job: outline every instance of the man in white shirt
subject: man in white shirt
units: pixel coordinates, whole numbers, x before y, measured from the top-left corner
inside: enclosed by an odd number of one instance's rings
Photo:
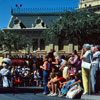
[[[97,81],[99,80],[98,76],[99,78],[99,73],[98,72],[100,68],[100,46],[98,45],[97,44],[94,48],[94,52],[92,60],[91,73],[90,71],[91,79],[92,89],[92,93],[95,94],[98,92]],[[100,84],[99,83],[99,85],[100,85]]]

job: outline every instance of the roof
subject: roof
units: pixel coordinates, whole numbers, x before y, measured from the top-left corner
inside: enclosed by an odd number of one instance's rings
[[[12,15],[8,25],[8,28],[18,29],[25,28],[47,28],[54,23],[59,19],[62,13],[62,12],[51,12],[53,11],[49,12],[44,12],[46,11],[42,12],[37,12],[39,13],[35,12],[28,12],[30,13],[26,12],[22,12],[18,10],[17,12],[13,10],[11,12]],[[64,14],[64,9],[63,11]]]
[[[11,15],[12,15],[8,25],[8,28],[6,29],[20,29],[24,28],[29,29],[29,28],[36,29],[43,29],[41,28],[45,29],[47,28],[56,22],[62,15],[63,14],[68,11],[72,11],[76,8],[72,7],[74,8],[70,8],[64,7],[66,8],[15,8],[11,9]]]
[[[23,22],[24,27],[29,28],[33,27],[32,26],[32,25],[35,26],[36,25],[36,21],[39,17],[42,21],[43,20],[44,23],[48,26],[52,25],[60,16],[59,15],[51,14],[24,14],[26,15],[22,14],[17,14],[19,15],[15,14],[17,15],[13,15],[13,17],[12,17],[10,22],[9,25],[10,28],[13,28],[14,24],[14,22],[16,18],[21,21],[22,24]]]

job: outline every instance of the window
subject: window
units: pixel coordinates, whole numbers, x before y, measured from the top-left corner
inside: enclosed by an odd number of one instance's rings
[[[89,7],[91,7],[91,4],[89,4]]]
[[[58,49],[61,50],[63,50],[63,47],[64,45],[60,40],[58,44]]]
[[[85,7],[87,7],[87,4],[85,4]]]
[[[45,41],[42,39],[40,39],[40,50],[45,50]]]
[[[36,21],[36,24],[40,24],[41,23],[41,19],[39,17]]]
[[[35,21],[36,24],[40,24],[42,21],[40,17],[38,17]]]
[[[38,39],[33,39],[33,50],[37,50],[38,48]]]
[[[18,24],[19,22],[18,18],[17,20],[16,18],[14,21],[14,24]]]

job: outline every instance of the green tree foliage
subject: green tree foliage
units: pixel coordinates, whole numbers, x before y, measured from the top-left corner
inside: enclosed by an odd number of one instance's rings
[[[27,37],[25,37],[25,36],[14,32],[14,33],[8,31],[8,32],[3,31],[3,33],[1,30],[0,34],[0,38],[1,44],[4,48],[5,49],[10,52],[8,53],[11,53],[11,51],[16,51],[24,49],[28,46],[27,45],[31,44],[30,43]]]
[[[49,29],[44,32],[44,34],[46,37],[46,43],[51,43],[55,44],[55,43],[59,44],[64,43],[71,43],[76,44],[81,46],[85,43],[98,44],[100,44],[99,39],[100,41],[100,15],[98,14],[93,13],[89,12],[79,11],[75,11],[73,12],[67,12],[64,14],[63,14],[61,18],[56,21],[57,22],[53,24]]]

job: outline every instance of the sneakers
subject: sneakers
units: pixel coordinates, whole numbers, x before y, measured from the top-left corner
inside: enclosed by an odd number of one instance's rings
[[[43,92],[43,95],[47,95],[48,93]]]
[[[61,94],[59,94],[58,97],[63,97],[63,95]]]
[[[50,96],[57,96],[57,93],[55,93]]]
[[[50,96],[54,94],[51,92],[46,96]]]
[[[64,97],[69,98],[67,95]]]
[[[57,96],[57,93],[52,93],[52,92],[47,95],[48,96]]]
[[[88,92],[84,92],[83,95],[88,95]]]
[[[59,92],[58,97],[62,97],[63,96],[60,90],[57,92]]]

